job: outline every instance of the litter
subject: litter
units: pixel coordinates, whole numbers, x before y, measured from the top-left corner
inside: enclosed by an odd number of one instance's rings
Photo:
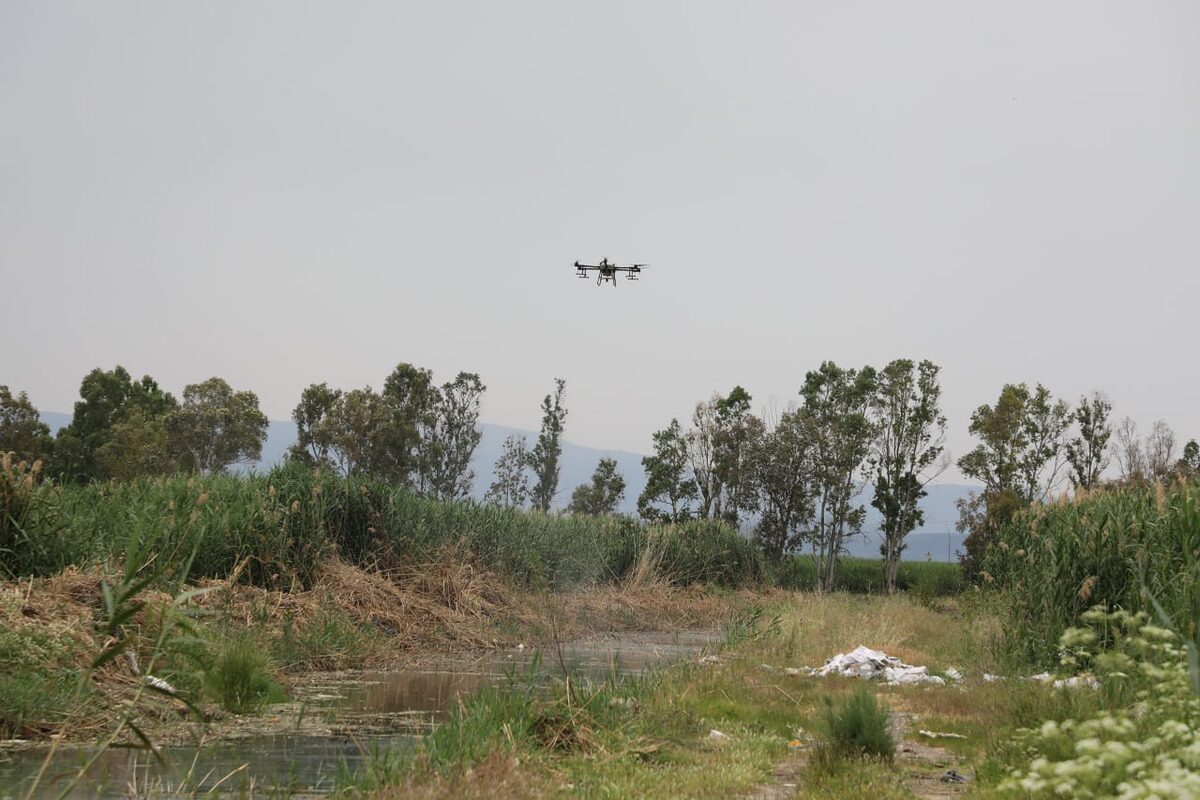
[[[942,782],[963,784],[968,782],[968,778],[956,772],[955,770],[951,769],[944,773],[941,778]]]
[[[968,738],[965,735],[947,732],[937,732],[922,729],[918,731],[919,734],[928,738],[935,739],[943,738],[964,740]]]
[[[1100,687],[1099,681],[1093,676],[1084,674],[1056,680],[1048,671],[1034,675],[1028,676],[1025,680],[1051,684],[1055,688],[1090,688],[1095,689]]]
[[[956,667],[951,667],[945,670],[946,677],[955,682],[960,682],[964,680],[964,676]]]
[[[715,729],[712,729],[707,737],[711,740],[718,741],[728,741],[731,737],[727,734]]]
[[[148,674],[144,676],[144,680],[147,685],[155,689],[170,695],[176,695],[176,690],[171,684],[164,680]]]
[[[882,678],[885,683],[892,685],[910,685],[926,683],[945,686],[945,679],[929,674],[927,667],[907,665],[899,659],[861,645],[849,653],[840,653],[829,660],[816,674],[825,676],[833,674],[868,679]]]
[[[718,656],[714,655],[707,655],[700,658],[698,662],[701,665],[720,665],[722,662]]]

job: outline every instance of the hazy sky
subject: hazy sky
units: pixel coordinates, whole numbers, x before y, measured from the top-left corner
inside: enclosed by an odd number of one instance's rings
[[[807,370],[830,358],[847,367],[910,356],[940,363],[955,456],[969,449],[968,413],[1010,381],[1040,381],[1067,399],[1098,387],[1145,428],[1164,417],[1183,438],[1200,435],[1197,305],[1200,294],[1200,3],[667,2],[344,3],[0,2],[0,383],[27,390],[41,409],[69,411],[85,371],[119,363],[174,390],[215,374],[257,393],[271,418],[286,419],[306,383],[378,387],[397,361],[429,366],[442,381],[460,370],[478,371],[488,386],[485,421],[535,428],[540,398],[560,375],[568,381],[567,438],[586,445],[647,451],[651,433],[715,390],[744,385],[759,403],[791,401]],[[571,262],[606,257],[654,264],[641,282],[601,288],[574,278]]]

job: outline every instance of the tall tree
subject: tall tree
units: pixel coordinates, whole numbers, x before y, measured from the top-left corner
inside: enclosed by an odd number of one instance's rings
[[[1089,397],[1082,397],[1074,412],[1074,420],[1078,427],[1078,434],[1066,444],[1066,457],[1071,466],[1070,480],[1073,487],[1088,490],[1099,486],[1102,474],[1109,464],[1109,444],[1112,434],[1112,427],[1109,421],[1112,405],[1102,393],[1095,392]]]
[[[972,415],[969,431],[982,442],[957,462],[963,473],[984,483],[988,492],[1012,491],[1029,502],[1044,498],[1059,484],[1064,456],[1064,438],[1071,422],[1070,410],[1066,403],[1053,401],[1048,390],[1039,383],[1033,392],[1024,383],[1005,385],[995,406],[982,405]]]
[[[573,514],[596,516],[614,515],[625,492],[625,480],[617,470],[617,462],[613,459],[601,458],[589,484],[580,484],[574,491],[568,509]]]
[[[333,444],[330,435],[330,420],[338,411],[342,395],[341,390],[333,389],[324,382],[320,384],[311,384],[303,390],[300,401],[291,414],[297,428],[297,438],[288,451],[288,458],[310,466],[322,468],[334,468],[335,464],[332,452]]]
[[[705,519],[721,517],[722,488],[718,462],[719,454],[720,422],[718,411],[719,394],[715,394],[710,400],[696,405],[692,417],[693,426],[686,434],[687,452],[692,479],[696,487],[699,504],[697,511],[699,517]]]
[[[538,440],[529,454],[529,465],[537,480],[531,492],[532,508],[545,512],[549,510],[557,491],[559,481],[561,448],[561,437],[567,412],[562,403],[565,387],[565,380],[555,379],[555,391],[544,398],[542,405],[543,416]]]
[[[1125,483],[1140,483],[1146,479],[1147,467],[1143,450],[1136,423],[1131,417],[1125,416],[1115,430],[1115,440],[1112,446],[1112,450],[1120,471],[1121,481]]]
[[[96,450],[95,457],[99,472],[103,477],[116,480],[128,480],[139,477],[168,474],[178,469],[179,464],[168,442],[164,415],[151,416],[141,408],[134,406],[127,408],[119,420],[113,424],[109,438]]]
[[[639,514],[643,519],[654,521],[680,522],[691,517],[697,494],[696,484],[688,475],[688,444],[677,419],[673,419],[668,427],[653,434],[654,455],[643,457],[642,464],[646,474],[646,485],[637,502]]]
[[[495,463],[494,470],[495,478],[485,495],[485,501],[509,507],[522,508],[529,499],[530,493],[527,469],[530,461],[527,445],[523,437],[511,435],[505,439],[502,453]]]
[[[169,443],[185,468],[208,474],[219,473],[235,463],[252,461],[261,457],[261,448],[267,432],[268,419],[260,410],[257,396],[251,391],[234,391],[227,382],[217,376],[206,381],[185,387],[181,405],[166,416],[165,423]]]
[[[442,386],[435,407],[435,423],[423,448],[426,455],[424,481],[430,493],[445,500],[459,499],[469,495],[476,475],[470,468],[470,461],[483,435],[478,427],[482,396],[486,389],[477,374],[462,372],[453,380]]]
[[[926,494],[926,485],[947,467],[941,459],[947,421],[940,409],[939,368],[927,359],[916,365],[909,359],[897,359],[880,370],[872,401],[875,423],[875,440],[871,459],[874,465],[875,481],[872,504],[882,515],[881,529],[886,591],[894,593],[896,586],[896,574],[907,536],[924,521],[919,502]]]
[[[385,380],[382,396],[393,410],[395,421],[391,430],[392,436],[391,445],[395,450],[393,456],[397,470],[396,481],[411,484],[423,492],[430,491],[435,458],[429,448],[437,422],[437,407],[440,397],[431,371],[401,362]]]
[[[105,477],[95,455],[111,436],[114,425],[121,420],[128,408],[137,408],[147,418],[162,417],[176,407],[175,397],[162,390],[150,376],[145,376],[138,382],[133,381],[128,371],[120,365],[109,371],[94,368],[80,383],[80,400],[75,403],[72,422],[58,434],[51,473],[62,480],[83,481]]]
[[[1190,439],[1183,448],[1182,456],[1176,464],[1175,470],[1176,474],[1181,480],[1194,481],[1200,478],[1200,444],[1194,439]]]
[[[36,460],[46,460],[51,450],[53,443],[48,426],[41,422],[38,411],[24,391],[14,396],[8,386],[0,385],[0,455],[12,452],[18,461],[32,462]]]
[[[867,365],[860,370],[840,368],[832,362],[824,362],[819,369],[808,372],[801,392],[802,402],[801,413],[806,437],[810,443],[813,461],[814,515],[807,534],[817,565],[819,586],[824,590],[833,589],[837,562],[847,538],[859,534],[865,515],[865,507],[852,503],[864,484],[862,471],[875,434],[874,426],[868,414],[876,383],[876,371]]]
[[[741,386],[735,386],[727,396],[717,398],[715,407],[717,427],[714,443],[714,468],[723,494],[718,515],[735,526],[739,523],[742,513],[753,510],[753,491],[745,458],[748,443],[754,429],[761,426],[761,421],[750,414],[751,395]]]
[[[1174,432],[1164,420],[1157,420],[1144,444],[1145,461],[1149,479],[1154,481],[1165,482],[1169,481],[1176,461],[1176,437]]]
[[[796,411],[787,411],[771,426],[755,419],[749,430],[746,458],[750,488],[754,491],[759,517],[754,534],[758,546],[769,558],[778,559],[802,545],[804,527],[812,519],[813,505],[810,483],[812,478],[811,448],[802,414]]]

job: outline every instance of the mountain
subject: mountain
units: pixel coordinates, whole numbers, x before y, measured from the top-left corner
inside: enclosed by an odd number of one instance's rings
[[[956,501],[979,488],[967,484],[932,484],[920,505],[926,517],[923,525],[909,536],[904,558],[911,560],[955,561],[964,537],[953,529],[958,516]],[[575,486],[589,482],[600,458],[611,458],[617,461],[619,473],[626,479],[626,492],[619,509],[621,513],[636,514],[636,500],[646,484],[641,462],[642,454],[583,446],[564,440],[560,471],[560,481],[555,508],[566,507]],[[472,496],[481,500],[491,481],[493,465],[502,452],[504,440],[510,435],[523,436],[532,447],[538,432],[485,423],[480,425],[482,437],[471,463],[475,476]],[[296,439],[296,427],[293,421],[270,421],[260,460],[251,466],[252,471],[262,471],[282,462],[287,450]],[[869,486],[857,500],[868,507],[863,535],[847,543],[851,555],[879,557],[879,513],[870,506],[871,491]],[[55,433],[70,422],[71,415],[55,412],[41,412],[41,418]]]

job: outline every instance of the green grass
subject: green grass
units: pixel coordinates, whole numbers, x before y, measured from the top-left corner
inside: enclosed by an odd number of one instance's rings
[[[903,591],[920,590],[936,597],[952,596],[961,592],[967,585],[960,566],[956,563],[924,561],[903,561],[899,566],[897,577],[897,589]],[[839,558],[834,589],[861,594],[877,594],[885,592],[883,563],[882,559],[846,556]],[[814,590],[817,585],[815,563],[810,555],[793,555],[769,567],[773,581],[782,588],[794,590]]]
[[[245,714],[257,712],[270,702],[279,702],[286,699],[286,695],[280,685],[272,679],[270,659],[262,650],[258,642],[248,638],[238,637],[221,644],[206,671],[205,678],[206,690],[224,709],[232,713]]]
[[[845,700],[835,704],[832,698],[826,698],[824,721],[829,739],[828,746],[833,756],[838,759],[855,758],[874,758],[889,761],[894,757],[896,744],[890,731],[889,712],[887,706],[877,701],[873,691],[860,687],[853,691]]]

